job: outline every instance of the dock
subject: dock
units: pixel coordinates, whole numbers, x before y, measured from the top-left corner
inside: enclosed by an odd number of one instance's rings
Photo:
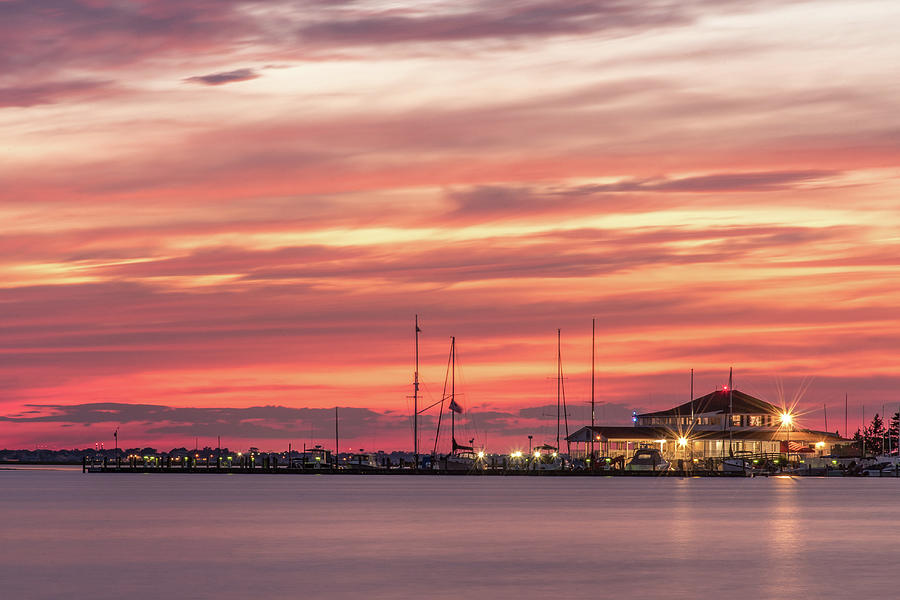
[[[487,465],[483,468],[464,470],[449,470],[426,468],[415,469],[410,466],[374,468],[356,468],[352,465],[335,466],[326,464],[305,467],[282,464],[275,460],[246,460],[225,464],[220,461],[208,461],[201,463],[189,460],[179,461],[167,459],[149,462],[133,460],[123,461],[92,461],[85,457],[82,464],[82,473],[181,474],[224,474],[347,475],[388,476],[396,475],[419,476],[491,476],[514,477],[764,477],[782,475],[839,477],[845,474],[841,468],[803,468],[772,472],[748,470],[727,471],[703,469],[668,470],[654,471],[634,471],[622,469],[580,469],[536,470],[512,468],[501,464]]]

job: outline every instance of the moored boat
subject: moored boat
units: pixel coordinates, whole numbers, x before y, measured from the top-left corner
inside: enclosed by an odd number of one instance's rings
[[[565,462],[563,458],[559,453],[557,448],[549,444],[545,444],[534,448],[531,461],[529,465],[529,470],[535,470],[539,471],[548,470],[561,470],[565,467]]]
[[[365,471],[372,471],[380,469],[380,466],[372,454],[360,452],[349,455],[340,461],[340,468],[344,470]]]
[[[306,449],[297,457],[291,459],[291,467],[295,468],[321,470],[328,470],[333,469],[332,453],[318,445],[315,447]]]
[[[633,456],[626,466],[626,470],[631,471],[643,471],[660,472],[667,471],[670,466],[669,462],[664,459],[659,451],[655,448],[640,448],[635,451]]]

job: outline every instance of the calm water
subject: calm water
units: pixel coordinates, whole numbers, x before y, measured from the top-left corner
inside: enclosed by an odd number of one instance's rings
[[[548,478],[132,474],[128,475],[81,474],[80,470],[0,470],[0,596],[5,599],[110,599],[499,598],[796,598],[899,597],[900,586],[895,559],[900,543],[897,515],[900,479],[802,479]]]

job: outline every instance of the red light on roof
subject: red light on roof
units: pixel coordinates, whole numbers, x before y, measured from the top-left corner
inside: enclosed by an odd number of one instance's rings
[[[723,391],[727,391],[728,390],[728,386],[727,385],[723,387]]]

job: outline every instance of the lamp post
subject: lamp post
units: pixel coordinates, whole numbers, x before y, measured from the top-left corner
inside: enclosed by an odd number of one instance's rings
[[[684,472],[684,464],[686,457],[686,448],[688,441],[685,436],[680,436],[677,440],[678,445],[681,449],[682,453],[681,466],[681,471]]]
[[[790,433],[793,419],[791,413],[785,412],[781,414],[780,418],[782,426],[786,428],[787,436],[787,458],[788,466],[790,463]]]

